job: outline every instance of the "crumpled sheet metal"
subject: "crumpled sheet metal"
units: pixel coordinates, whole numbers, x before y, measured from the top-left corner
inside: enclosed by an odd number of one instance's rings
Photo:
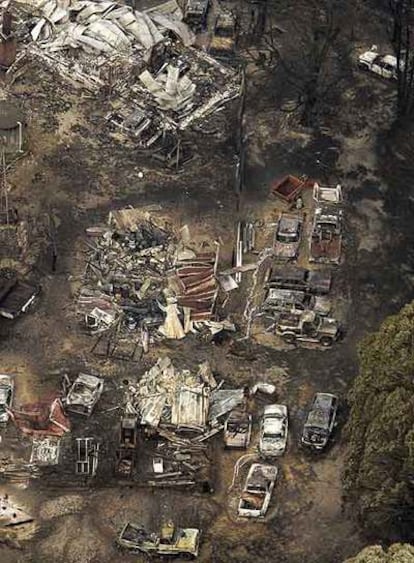
[[[100,2],[88,1],[76,3],[66,2],[62,4],[54,0],[42,1],[26,0],[23,4],[37,14],[42,15],[31,32],[33,41],[43,41],[42,48],[56,50],[70,47],[75,48],[89,47],[98,51],[108,52],[112,51],[131,52],[133,45],[148,50],[163,41],[165,30],[173,31],[177,36],[181,38],[185,46],[193,45],[195,36],[182,21],[182,12],[171,3],[171,11],[165,11],[161,13],[154,11],[147,12],[134,11],[131,7],[111,2]]]
[[[229,412],[239,405],[243,403],[244,399],[244,389],[223,390],[219,389],[212,392],[211,397],[211,404],[208,418],[209,422],[212,422]]]

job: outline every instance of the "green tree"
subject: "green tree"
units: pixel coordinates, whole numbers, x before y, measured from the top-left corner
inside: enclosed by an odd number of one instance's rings
[[[381,546],[377,545],[366,547],[356,556],[346,560],[345,563],[411,563],[414,559],[414,547],[409,544],[394,544],[387,549],[389,550],[384,550]]]
[[[349,396],[350,413],[347,429],[349,447],[344,476],[345,499],[366,529],[382,538],[410,540],[414,537],[414,302],[402,309],[400,313],[387,319],[378,332],[366,338],[359,347],[360,370]]]

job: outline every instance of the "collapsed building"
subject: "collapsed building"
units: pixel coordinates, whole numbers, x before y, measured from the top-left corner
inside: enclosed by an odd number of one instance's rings
[[[214,241],[203,240],[202,249],[196,241],[190,241],[188,228],[184,226],[179,233],[175,233],[159,219],[155,219],[139,209],[130,208],[110,212],[108,226],[88,229],[89,238],[87,242],[88,254],[84,282],[78,296],[78,313],[83,316],[87,327],[95,334],[111,331],[135,341],[140,341],[145,352],[150,342],[166,338],[181,339],[187,334],[206,330],[212,334],[225,330],[236,330],[229,320],[218,318],[216,303],[220,288],[216,275],[220,245]]]
[[[182,132],[218,110],[240,94],[240,79],[236,71],[221,64],[205,53],[192,47],[196,37],[183,21],[183,13],[175,0],[171,0],[145,11],[138,11],[128,6],[106,1],[66,2],[38,0],[25,0],[19,3],[19,9],[24,13],[21,17],[30,33],[26,38],[25,54],[44,63],[74,86],[95,93],[102,90],[109,92],[110,110],[106,116],[107,123],[145,149],[161,142],[168,133]]]

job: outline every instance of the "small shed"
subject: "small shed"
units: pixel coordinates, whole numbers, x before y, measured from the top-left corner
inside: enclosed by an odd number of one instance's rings
[[[23,139],[23,129],[25,121],[24,115],[21,109],[11,102],[4,100],[0,100],[0,143],[3,144],[7,153],[19,152],[22,151]]]

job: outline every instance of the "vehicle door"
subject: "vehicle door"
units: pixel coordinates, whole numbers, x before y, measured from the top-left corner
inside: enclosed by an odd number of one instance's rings
[[[335,423],[337,408],[337,399],[334,397],[332,400],[330,407],[329,418],[329,433],[331,433],[333,429]]]
[[[396,74],[395,68],[391,65],[386,63],[384,63],[383,68],[383,76],[388,79],[390,79],[395,78]]]
[[[312,322],[307,321],[303,323],[302,328],[303,335],[310,337],[316,337],[318,332],[316,327],[313,322]]]

